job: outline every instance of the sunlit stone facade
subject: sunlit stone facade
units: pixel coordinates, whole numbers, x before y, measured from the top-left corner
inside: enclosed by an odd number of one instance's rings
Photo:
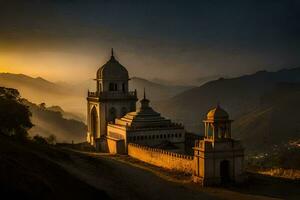
[[[96,147],[100,151],[101,143],[106,141],[107,130],[107,126],[108,122],[113,122],[117,118],[123,117],[126,113],[131,112],[136,110],[137,95],[136,91],[129,91],[128,86],[129,77],[128,72],[125,67],[120,64],[115,58],[112,49],[112,54],[110,60],[100,68],[97,72],[96,79],[96,88],[97,88],[95,92],[88,92],[87,103],[87,123],[88,127],[87,136],[87,141]]]
[[[165,118],[155,111],[149,106],[149,101],[144,94],[144,98],[140,101],[141,105],[139,109],[134,112],[130,112],[120,119],[116,118],[115,123],[108,123],[107,134],[108,138],[111,139],[124,140],[125,145],[125,152],[127,152],[127,143],[133,143],[148,146],[166,149],[170,151],[183,152],[184,150],[185,132],[184,127],[180,124],[172,123],[171,120]]]
[[[205,125],[205,134],[204,139],[196,142],[194,149],[194,158],[195,166],[193,176],[195,182],[200,182],[203,186],[210,185],[217,185],[222,183],[235,182],[242,182],[244,179],[244,150],[240,142],[231,138],[231,124],[232,120],[229,119],[229,114],[218,105],[217,107],[208,112],[207,119],[203,121]]]

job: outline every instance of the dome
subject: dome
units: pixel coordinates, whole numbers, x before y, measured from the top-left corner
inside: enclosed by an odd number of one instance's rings
[[[110,60],[100,68],[98,69],[97,74],[97,79],[116,80],[128,80],[129,78],[128,72],[126,68],[119,63],[115,58],[112,49],[112,54]]]
[[[217,107],[209,111],[207,115],[207,120],[228,120],[229,118],[229,116],[227,112],[218,105]]]

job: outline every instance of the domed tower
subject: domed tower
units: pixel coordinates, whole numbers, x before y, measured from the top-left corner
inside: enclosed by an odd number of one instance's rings
[[[231,121],[227,112],[218,105],[215,108],[209,111],[205,120],[203,120],[205,127],[204,139],[202,140],[196,141],[194,149],[194,162],[195,166],[193,175],[194,181],[202,183],[202,185],[207,186],[207,185],[226,184],[232,182],[241,182],[245,179],[244,172],[244,150],[240,142],[231,138]]]
[[[221,139],[230,139],[231,137],[231,124],[232,120],[229,119],[229,116],[227,112],[218,105],[217,106],[217,107],[209,111],[207,115],[207,119],[203,121],[205,126],[205,133],[204,135],[206,139],[220,140]]]
[[[100,149],[101,139],[105,139],[107,132],[107,124],[110,122],[114,122],[116,118],[120,118],[129,112],[135,111],[136,107],[137,95],[136,91],[129,91],[128,86],[129,77],[127,69],[122,65],[115,59],[113,49],[112,49],[110,58],[103,66],[98,69],[96,76],[96,88],[97,88],[95,92],[88,92],[87,103],[87,122],[88,126],[87,141],[98,149]]]

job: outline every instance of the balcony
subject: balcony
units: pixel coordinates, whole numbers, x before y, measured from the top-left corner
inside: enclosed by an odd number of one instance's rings
[[[92,92],[88,91],[88,97],[91,98],[99,98],[99,100],[108,100],[125,99],[137,99],[137,95],[136,91],[123,92],[117,91],[118,92],[113,91],[99,92]]]

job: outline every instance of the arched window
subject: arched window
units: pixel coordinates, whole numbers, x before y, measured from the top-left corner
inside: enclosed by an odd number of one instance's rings
[[[116,114],[116,109],[113,107],[111,107],[109,111],[109,115],[108,118],[110,122],[113,122],[115,120],[116,116],[117,112]]]
[[[122,91],[125,92],[125,83],[122,83]]]
[[[94,140],[97,136],[98,128],[98,116],[96,107],[94,106],[91,111],[91,132],[93,136]]]
[[[109,91],[117,91],[118,90],[117,85],[116,83],[109,83]]]
[[[127,108],[126,107],[122,107],[121,112],[122,116],[123,116],[127,114]]]
[[[220,162],[220,169],[221,183],[224,184],[228,183],[230,180],[230,162],[228,160],[224,160]]]

